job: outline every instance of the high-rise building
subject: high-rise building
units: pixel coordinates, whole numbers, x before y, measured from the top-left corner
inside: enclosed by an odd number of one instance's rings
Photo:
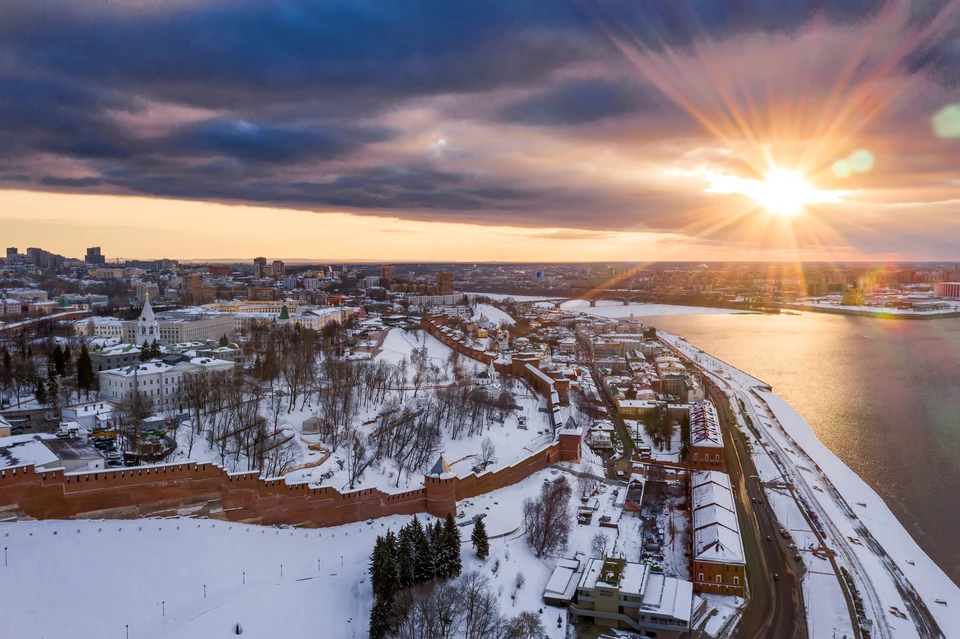
[[[437,294],[442,295],[449,295],[453,293],[453,289],[454,275],[450,273],[436,273],[436,282]]]
[[[263,277],[263,272],[266,266],[267,261],[265,257],[258,257],[254,259],[254,278],[259,279]]]
[[[146,300],[149,296],[155,299],[159,298],[159,288],[156,283],[146,282],[137,282],[135,289],[137,301],[140,306],[145,305]]]
[[[394,265],[382,265],[380,278],[382,283],[387,283],[391,282],[396,279],[396,273]]]
[[[100,247],[87,248],[85,259],[84,261],[89,264],[97,265],[101,265],[105,264],[105,257],[102,255]]]
[[[15,247],[10,247],[6,249],[6,259],[10,260],[16,258],[18,254],[18,249]]]
[[[275,260],[272,264],[273,268],[273,276],[277,278],[282,278],[285,274],[285,265],[283,261],[279,260]]]

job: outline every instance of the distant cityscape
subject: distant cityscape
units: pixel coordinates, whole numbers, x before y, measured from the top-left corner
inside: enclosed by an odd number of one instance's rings
[[[761,309],[788,309],[850,312],[949,313],[957,311],[960,298],[960,267],[957,263],[923,264],[711,263],[599,264],[286,264],[283,260],[258,257],[245,264],[187,264],[172,260],[107,259],[99,247],[88,248],[83,259],[70,258],[33,247],[23,253],[11,246],[0,264],[0,325],[56,314],[77,313],[131,320],[149,295],[154,308],[171,311],[200,307],[211,313],[233,313],[240,317],[278,315],[285,304],[297,322],[318,323],[302,314],[315,307],[348,306],[383,312],[396,304],[405,309],[422,310],[456,303],[455,291],[507,295],[541,295],[546,297],[598,299]],[[96,336],[113,335],[109,322],[97,320]],[[238,320],[237,327],[242,331],[250,320]]]

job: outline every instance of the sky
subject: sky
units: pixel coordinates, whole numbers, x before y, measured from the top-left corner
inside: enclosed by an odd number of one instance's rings
[[[262,254],[280,258],[413,261],[876,260],[960,260],[960,0],[515,0],[272,0],[6,0],[0,4],[0,244],[80,255],[86,246],[100,245],[108,257],[241,258]]]

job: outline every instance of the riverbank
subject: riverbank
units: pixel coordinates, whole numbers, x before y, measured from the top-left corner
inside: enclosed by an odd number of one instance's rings
[[[859,597],[872,637],[946,637],[960,625],[960,588],[926,555],[875,491],[837,457],[818,439],[804,419],[790,406],[774,394],[766,384],[696,348],[678,336],[660,331],[660,336],[725,391],[735,405],[740,405],[745,429],[755,442],[753,457],[764,478],[773,478],[763,485],[769,501],[783,525],[793,529],[809,528],[809,534],[796,541],[802,552],[808,543],[822,543],[834,553],[839,575],[811,551],[802,558],[816,581],[825,579],[824,574],[836,574],[836,578],[815,587],[803,587],[810,628],[838,628],[843,608],[821,594],[824,587],[836,592],[841,586]],[[850,627],[861,625],[847,615]],[[824,627],[823,618],[835,620]]]
[[[925,312],[883,308],[836,306],[828,306],[812,304],[808,305],[802,304],[784,304],[779,308],[801,311],[865,317],[880,319],[893,319],[926,320],[954,318],[960,318],[960,310],[946,311],[935,311]]]
[[[918,311],[877,307],[821,305],[817,304],[781,303],[762,304],[758,303],[718,300],[716,295],[665,295],[634,291],[602,290],[544,289],[542,295],[532,295],[537,289],[510,288],[522,293],[472,291],[464,294],[473,297],[479,296],[501,301],[507,298],[520,302],[555,301],[565,299],[561,306],[567,308],[571,302],[583,302],[586,306],[591,299],[598,305],[613,305],[638,308],[645,307],[712,309],[716,311],[780,314],[795,311],[867,317],[875,319],[899,319],[926,320],[960,318],[960,306],[952,310],[932,311]],[[618,297],[625,297],[634,300],[628,305],[623,305]],[[656,316],[657,312],[643,312],[636,315]],[[659,314],[684,314],[677,311],[671,312],[667,311]],[[578,310],[589,311],[585,308]]]

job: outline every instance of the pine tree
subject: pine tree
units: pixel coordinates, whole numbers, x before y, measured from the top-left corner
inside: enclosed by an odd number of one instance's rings
[[[437,577],[444,578],[448,578],[452,565],[452,559],[444,528],[441,520],[437,520],[432,524],[427,526],[432,549],[434,553],[435,569],[435,573]]]
[[[393,546],[390,540],[382,537],[378,537],[371,558],[371,564],[370,569],[373,592],[375,596],[386,601],[391,601],[399,590],[397,564]]]
[[[92,361],[85,343],[81,348],[77,361],[77,389],[85,391],[87,399],[89,399],[89,392],[93,389],[95,381],[93,369]]]
[[[481,560],[485,560],[489,553],[489,539],[482,519],[478,519],[475,523],[473,532],[471,538],[476,554]]]
[[[385,639],[390,630],[390,620],[392,616],[392,602],[384,599],[378,596],[371,610],[369,625],[369,635],[370,639]]]
[[[429,582],[436,576],[435,559],[434,551],[431,545],[422,525],[416,515],[415,515],[410,525],[412,530],[412,534],[414,541],[415,552],[414,561],[414,582],[418,584]]]
[[[446,576],[450,578],[458,577],[462,571],[461,542],[460,532],[452,515],[448,513],[443,526],[443,538],[448,557],[447,564]]]
[[[399,584],[403,588],[410,587],[415,583],[414,578],[414,570],[416,551],[416,544],[413,532],[412,527],[408,525],[401,528],[398,539],[396,556],[397,558],[397,571]]]
[[[57,344],[53,350],[51,357],[53,367],[57,375],[63,375],[65,370],[65,363],[64,354],[59,344]]]
[[[43,405],[47,404],[46,387],[42,379],[37,378],[37,384],[34,391],[34,396],[39,405]]]

